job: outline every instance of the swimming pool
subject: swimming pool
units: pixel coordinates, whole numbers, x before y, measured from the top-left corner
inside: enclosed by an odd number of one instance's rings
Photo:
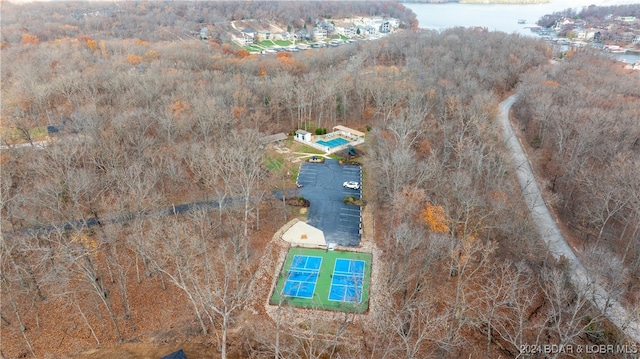
[[[350,141],[343,138],[338,137],[327,141],[320,140],[316,142],[318,144],[329,147],[329,148],[333,148],[349,143]]]

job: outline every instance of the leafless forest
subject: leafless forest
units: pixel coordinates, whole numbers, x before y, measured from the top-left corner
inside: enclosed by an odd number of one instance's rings
[[[495,120],[499,101],[515,89],[521,93],[514,114],[548,190],[548,197],[592,269],[605,280],[612,295],[632,308],[639,306],[640,244],[640,89],[638,77],[588,53],[575,53],[554,66],[546,43],[516,35],[459,29],[436,32],[412,30],[414,17],[396,3],[284,2],[178,3],[115,2],[106,4],[52,3],[19,6],[2,2],[2,141],[37,142],[36,127],[57,126],[56,140],[46,146],[2,149],[1,158],[2,239],[0,329],[2,357],[47,358],[74,355],[88,349],[128,343],[201,343],[203,358],[480,358],[515,357],[536,345],[627,344],[625,338],[567,281],[564,264],[548,255],[530,222]],[[365,196],[374,213],[379,283],[370,292],[377,304],[365,315],[321,315],[301,323],[269,318],[264,309],[272,282],[262,274],[275,251],[268,243],[287,215],[271,193],[283,180],[285,174],[265,168],[260,135],[340,124],[368,130],[365,165]],[[325,15],[389,15],[402,19],[406,30],[383,39],[278,56],[250,54],[225,43],[225,22],[235,19],[264,18],[297,28]],[[206,42],[191,37],[204,23],[221,30]],[[179,212],[180,205],[206,201],[217,205]],[[554,352],[547,357],[573,357]]]
[[[578,53],[570,59],[544,71],[536,71],[525,76],[519,90],[522,95],[515,107],[519,124],[540,172],[544,174],[549,195],[547,202],[553,205],[565,225],[575,237],[574,243],[585,256],[585,263],[607,283],[614,297],[628,299],[631,306],[638,306],[640,269],[640,166],[638,154],[640,149],[640,81],[639,76],[622,71],[608,60]]]

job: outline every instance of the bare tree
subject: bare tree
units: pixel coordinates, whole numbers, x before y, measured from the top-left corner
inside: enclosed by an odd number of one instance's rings
[[[548,304],[548,309],[546,319],[546,330],[538,335],[546,334],[548,341],[563,348],[570,344],[577,344],[578,337],[585,333],[586,329],[600,321],[602,315],[597,311],[589,310],[591,306],[588,288],[572,288],[568,281],[565,273],[555,269],[543,269],[541,279],[541,286]],[[552,353],[553,358],[558,357],[562,353]],[[538,337],[538,341],[545,339]]]
[[[226,227],[230,231],[227,236],[219,237],[215,223],[211,222],[207,212],[191,212],[186,218],[174,219],[165,232],[156,234],[154,242],[150,244],[149,252],[153,251],[154,264],[161,271],[180,289],[189,297],[204,333],[206,334],[205,317],[212,324],[219,322],[213,318],[219,318],[221,334],[219,341],[222,358],[226,358],[228,333],[233,317],[247,302],[253,287],[254,279],[250,273],[252,263],[246,255],[246,237],[236,230]]]
[[[249,231],[249,215],[252,210],[256,210],[256,226],[259,226],[258,205],[265,191],[261,187],[267,175],[262,162],[263,154],[257,133],[249,130],[244,131],[232,131],[227,138],[227,142],[219,144],[214,160],[219,175],[233,197],[237,195],[243,206],[244,238],[248,237]]]
[[[485,334],[487,339],[486,348],[487,355],[489,355],[491,346],[496,340],[505,325],[513,325],[518,329],[504,333],[521,339],[526,326],[533,327],[532,322],[523,317],[523,313],[518,313],[517,309],[520,298],[524,291],[529,290],[530,282],[528,278],[531,274],[525,263],[521,262],[514,265],[507,261],[501,264],[494,270],[488,272],[481,288],[477,293],[476,304],[471,308],[478,321],[475,325]],[[518,339],[513,344],[516,350],[520,349]],[[506,348],[512,354],[516,354],[512,348]]]

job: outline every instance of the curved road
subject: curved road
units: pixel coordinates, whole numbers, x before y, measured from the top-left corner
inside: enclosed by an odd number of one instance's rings
[[[518,138],[515,134],[509,120],[509,110],[517,98],[517,95],[512,95],[500,104],[500,120],[503,130],[503,134],[507,147],[511,151],[519,183],[525,201],[539,233],[552,255],[557,259],[564,256],[568,261],[571,281],[579,290],[584,291],[589,295],[593,304],[614,324],[631,339],[640,343],[640,326],[638,322],[637,313],[630,313],[616,300],[609,297],[605,289],[591,278],[589,274],[566,241],[549,211],[544,201],[529,162]]]

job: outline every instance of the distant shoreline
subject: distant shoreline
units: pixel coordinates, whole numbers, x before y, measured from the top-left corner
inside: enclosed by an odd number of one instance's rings
[[[535,4],[550,3],[552,0],[463,0],[458,3],[469,4]]]
[[[552,0],[415,0],[407,1],[401,0],[401,3],[427,4],[444,4],[449,3],[472,4],[521,4],[537,4],[550,3]]]

